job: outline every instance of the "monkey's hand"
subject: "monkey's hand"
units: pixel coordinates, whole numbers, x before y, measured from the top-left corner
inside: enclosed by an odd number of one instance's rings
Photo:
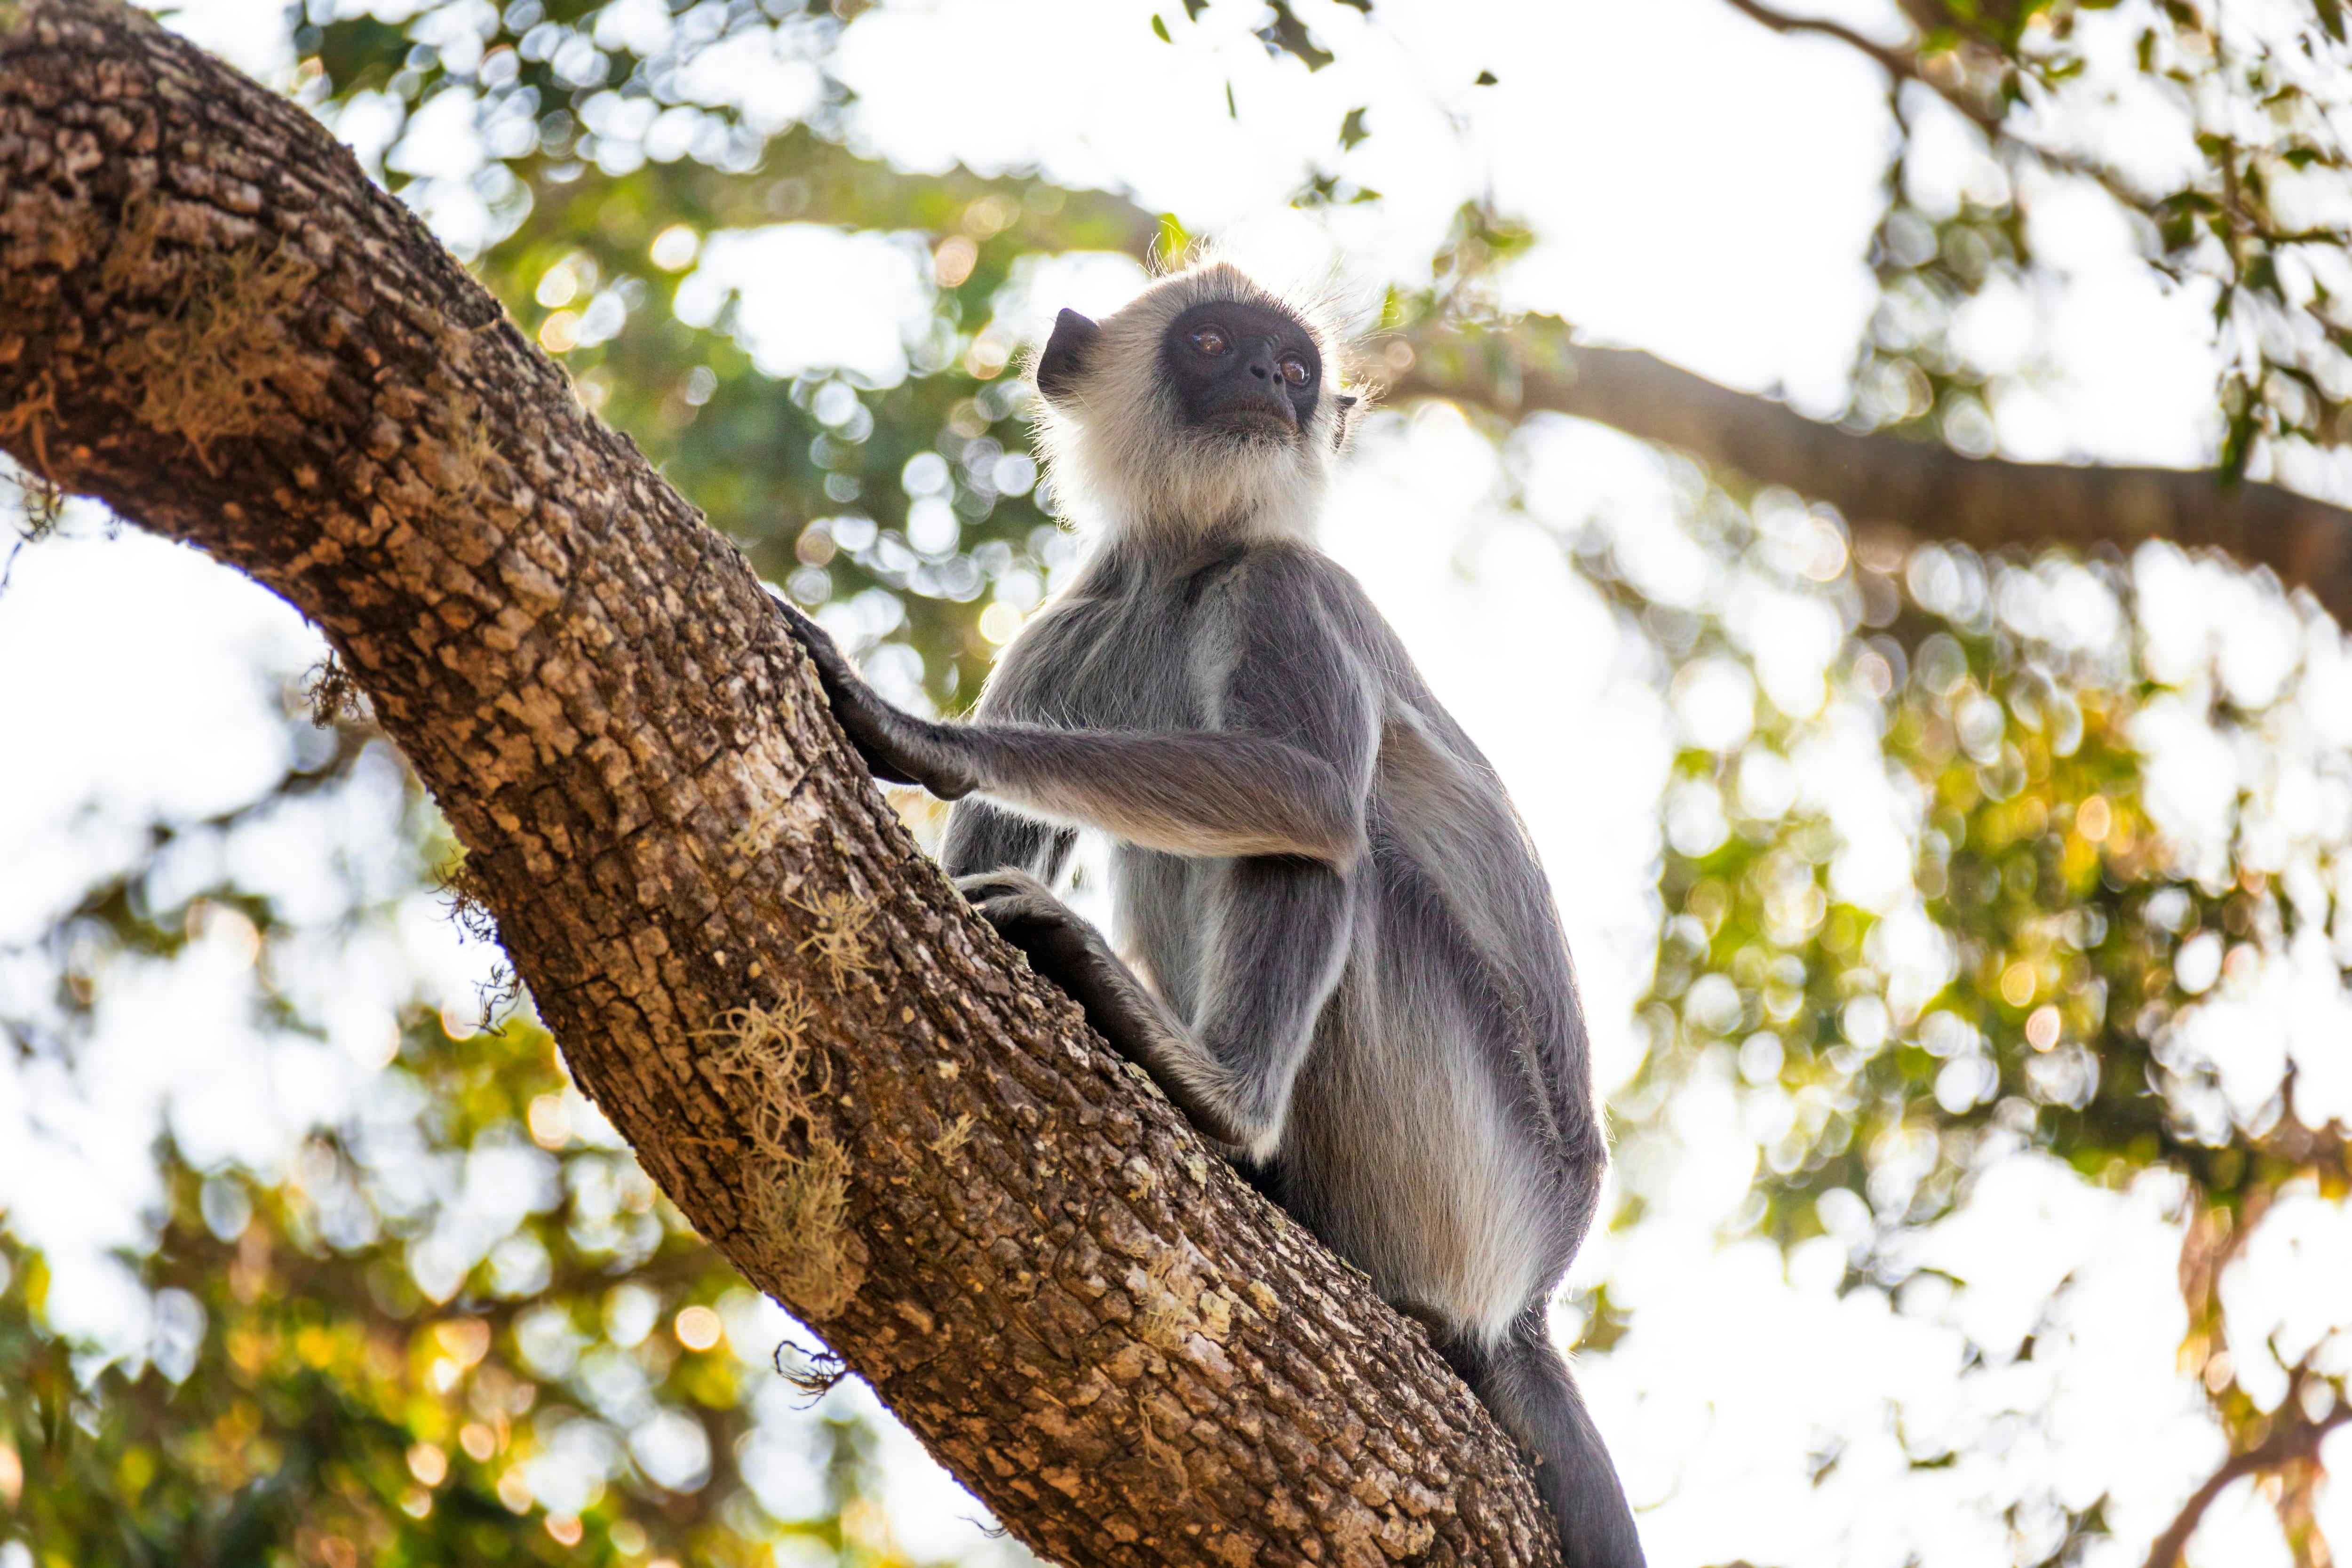
[[[1165,1029],[1159,1004],[1110,948],[1098,931],[1027,872],[1009,868],[957,879],[955,886],[1007,942],[1024,953],[1034,972],[1064,989],[1082,1006],[1089,1023],[1126,1057],[1148,1062],[1152,1034]]]
[[[920,785],[943,799],[956,799],[970,792],[976,782],[943,740],[941,727],[903,712],[877,694],[840,651],[828,634],[793,605],[777,601],[789,630],[813,661],[835,718],[874,776],[892,783]]]

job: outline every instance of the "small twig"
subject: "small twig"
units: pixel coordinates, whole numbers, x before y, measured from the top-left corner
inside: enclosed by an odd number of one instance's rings
[[[19,434],[27,435],[33,448],[34,467],[44,481],[56,484],[47,448],[45,415],[52,421],[58,417],[55,380],[51,373],[44,370],[39,378],[40,393],[29,395],[0,416],[0,434],[13,437]]]
[[[11,545],[5,563],[0,564],[0,594],[5,594],[11,580],[16,563],[26,546],[42,542],[58,531],[65,499],[63,489],[43,475],[22,475],[16,481],[23,498],[25,524]]]
[[[1868,56],[1890,74],[1906,79],[1921,79],[1921,73],[1915,60],[1873,41],[1843,24],[1829,19],[1790,16],[1769,9],[1751,0],[1726,0],[1727,4],[1767,28],[1783,35],[1811,33],[1831,37]]]
[[[2144,1568],[2178,1568],[2184,1547],[2213,1500],[2233,1481],[2248,1475],[2275,1470],[2293,1462],[2312,1458],[2328,1433],[2352,1420],[2352,1405],[2340,1405],[2317,1423],[2294,1418],[2256,1447],[2231,1458],[2193,1493],[2171,1524],[2154,1541]],[[2300,1408],[2292,1399],[2282,1407],[2282,1414]]]
[[[1990,141],[2005,141],[2028,153],[2053,169],[2093,181],[2128,207],[2140,208],[2148,198],[2130,187],[2110,168],[2084,157],[2040,145],[2008,125],[2006,110],[1991,110],[1939,82],[1922,69],[1916,57],[1875,42],[1843,24],[1829,19],[1792,16],[1775,11],[1753,0],[1725,0],[1726,4],[1768,29],[1785,36],[1811,34],[1833,39],[1864,55],[1896,80],[1919,83],[1977,126]]]
[[[829,1349],[820,1349],[813,1358],[788,1341],[778,1343],[771,1361],[778,1375],[814,1401],[821,1398],[850,1375],[850,1370],[844,1360]],[[796,1371],[786,1368],[783,1352],[788,1349],[793,1349],[806,1363],[802,1369]]]

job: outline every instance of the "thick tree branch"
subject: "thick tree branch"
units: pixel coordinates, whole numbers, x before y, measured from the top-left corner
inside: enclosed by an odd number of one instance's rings
[[[600,426],[480,288],[309,118],[111,0],[0,0],[0,447],[54,480],[253,574],[320,626],[467,846],[467,886],[488,904],[572,1071],[680,1208],[751,1280],[807,1319],[1024,1542],[1068,1564],[1553,1563],[1552,1534],[1512,1450],[1417,1331],[1208,1153],[1191,1129],[964,909],[856,765],[753,574],[622,438]]]
[[[1938,445],[1881,435],[1857,435],[1804,416],[1770,399],[1732,391],[1641,352],[1577,345],[1556,321],[1530,321],[1505,332],[1466,333],[1454,323],[1412,340],[1415,364],[1390,388],[1391,398],[1445,397],[1474,403],[1514,419],[1538,409],[1588,418],[1688,452],[1707,463],[1835,504],[1855,524],[1894,524],[1918,537],[1955,540],[1980,550],[2109,544],[2125,550],[2150,537],[2223,550],[2248,565],[2268,566],[2289,586],[2306,587],[2341,625],[2352,626],[2352,511],[2272,484],[2248,483],[2225,490],[2211,472],[2138,467],[2058,465],[1969,458]]]

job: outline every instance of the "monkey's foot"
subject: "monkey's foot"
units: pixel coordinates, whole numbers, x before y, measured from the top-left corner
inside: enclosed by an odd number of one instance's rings
[[[1073,989],[1055,968],[1066,966],[1095,931],[1033,875],[1016,868],[1003,868],[957,879],[956,886],[980,916],[990,922],[1006,941],[1024,952],[1038,973]]]
[[[1087,1013],[1089,1022],[1120,1051],[1132,1055],[1151,1005],[1123,963],[1095,928],[1028,872],[1008,868],[956,879],[956,887],[1003,938],[1026,956],[1033,970],[1070,994]]]

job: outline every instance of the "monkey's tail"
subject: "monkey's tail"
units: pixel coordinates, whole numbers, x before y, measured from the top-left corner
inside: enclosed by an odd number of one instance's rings
[[[1540,1460],[1535,1473],[1539,1491],[1561,1527],[1565,1560],[1570,1568],[1644,1568],[1644,1558],[1627,1500],[1604,1444],[1586,1409],[1566,1362],[1549,1341],[1543,1301],[1538,1300],[1517,1320],[1503,1341],[1490,1350],[1463,1353],[1456,1343],[1450,1354],[1500,1425]]]

